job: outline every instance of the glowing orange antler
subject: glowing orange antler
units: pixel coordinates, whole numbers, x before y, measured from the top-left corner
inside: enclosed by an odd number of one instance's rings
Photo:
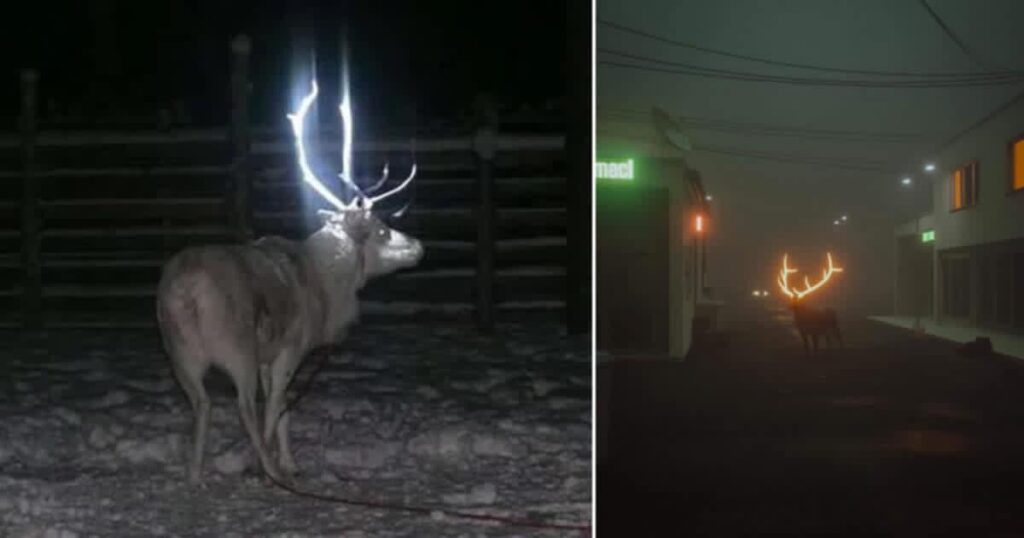
[[[806,275],[804,279],[805,288],[803,290],[795,289],[791,289],[788,284],[788,278],[789,274],[797,272],[797,268],[788,268],[788,254],[784,254],[783,263],[783,267],[778,277],[777,281],[782,292],[787,296],[795,300],[799,300],[809,294],[823,286],[831,277],[836,272],[842,272],[843,268],[835,266],[830,253],[826,253],[828,266],[823,272],[823,278],[816,283],[812,285]]]

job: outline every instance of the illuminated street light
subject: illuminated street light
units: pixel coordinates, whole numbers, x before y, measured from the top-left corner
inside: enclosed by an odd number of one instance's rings
[[[927,172],[931,172],[935,171],[936,167],[935,164],[931,163],[927,163],[926,165],[925,163],[924,170]]]
[[[909,177],[905,177],[901,179],[901,184],[904,186],[910,186],[912,183],[912,179]]]
[[[705,196],[705,200],[708,201],[712,201],[713,198],[712,195],[708,194]]]
[[[837,226],[840,225],[840,221],[839,220],[835,220],[834,219],[833,224]]]
[[[842,214],[841,219],[843,222],[847,221],[848,218],[847,215],[843,215]]]

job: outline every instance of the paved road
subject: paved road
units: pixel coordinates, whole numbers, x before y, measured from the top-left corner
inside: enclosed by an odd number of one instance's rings
[[[611,460],[598,467],[598,529],[601,536],[1024,536],[1024,361],[1004,357],[968,358],[957,355],[952,344],[846,315],[842,322],[847,348],[805,358],[785,312],[751,308],[731,324],[729,346],[704,352],[681,364],[659,361],[623,363],[599,369],[599,376],[611,375]]]

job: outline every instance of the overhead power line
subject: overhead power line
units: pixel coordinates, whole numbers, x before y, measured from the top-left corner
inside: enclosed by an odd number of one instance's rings
[[[802,157],[788,154],[748,151],[741,148],[736,148],[721,146],[713,146],[695,145],[693,150],[709,153],[743,157],[784,163],[819,166],[849,170],[884,173],[892,173],[894,169],[889,167],[887,163],[861,164],[853,162]]]
[[[933,19],[950,39],[955,42],[962,52],[979,66],[983,68],[987,68],[984,61],[959,38],[953,31],[929,5],[926,0],[919,0],[920,3]]]
[[[824,129],[804,128],[772,124],[744,122],[688,116],[673,116],[677,121],[692,129],[739,133],[743,134],[764,135],[814,139],[819,140],[920,143],[936,140],[935,138],[919,134],[863,131],[848,131]],[[616,121],[636,123],[644,123],[650,121],[650,112],[602,107],[597,110],[598,117],[609,117]]]
[[[847,74],[898,77],[911,77],[966,78],[979,77],[983,78],[995,75],[1022,74],[1024,71],[995,71],[976,73],[953,73],[873,70],[841,68],[791,62],[742,54],[711,48],[673,39],[602,19],[598,19],[598,23],[623,32],[632,34],[671,45],[715,55],[770,65],[816,71]]]
[[[1008,85],[1024,83],[1024,73],[958,79],[926,80],[922,79],[912,80],[833,79],[818,77],[795,77],[703,67],[685,63],[658,59],[652,57],[604,48],[596,48],[597,52],[648,63],[677,67],[673,69],[612,60],[600,60],[599,64],[644,71],[722,79],[810,86],[889,88],[921,88],[919,89]]]
[[[896,168],[887,162],[873,161],[853,161],[815,157],[785,153],[751,150],[747,148],[740,148],[727,146],[701,145],[693,145],[693,151],[777,162],[788,164],[805,165],[875,173],[895,173]],[[620,133],[599,128],[597,131],[598,135],[653,142],[655,138]]]

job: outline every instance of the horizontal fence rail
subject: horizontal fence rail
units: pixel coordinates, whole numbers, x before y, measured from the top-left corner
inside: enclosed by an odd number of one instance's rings
[[[293,142],[286,130],[233,125],[226,128],[139,132],[40,131],[33,119],[33,98],[24,98],[20,133],[0,134],[0,313],[0,326],[57,327],[144,327],[154,325],[154,293],[162,265],[177,251],[191,245],[238,242],[269,234],[301,239],[315,230],[315,208],[326,206],[298,178]],[[354,143],[355,169],[365,177],[377,177],[387,161],[395,178],[416,161],[419,174],[408,190],[389,200],[384,210],[410,203],[408,211],[391,225],[422,240],[426,255],[418,267],[372,281],[361,294],[364,319],[384,321],[426,318],[477,319],[485,328],[503,315],[562,316],[567,304],[567,195],[563,134],[479,134],[493,125],[469,129],[464,135],[411,140],[403,137]],[[340,166],[340,141],[328,131],[313,140],[315,161],[326,171]],[[33,85],[23,79],[23,92],[35,92]]]

